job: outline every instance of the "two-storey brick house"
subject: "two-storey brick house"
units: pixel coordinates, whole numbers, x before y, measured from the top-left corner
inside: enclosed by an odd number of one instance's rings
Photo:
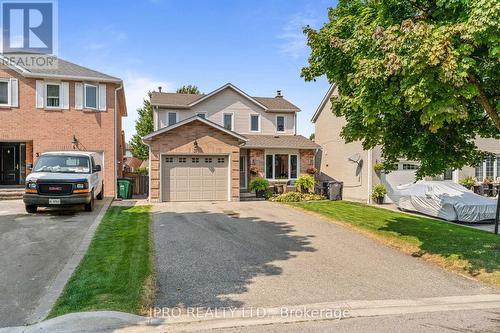
[[[124,91],[122,80],[63,60],[58,58],[56,67],[36,70],[9,63],[0,67],[0,186],[23,185],[26,177],[37,158],[42,152],[61,150],[73,150],[77,149],[97,152],[103,154],[103,165],[105,188],[105,195],[114,197],[116,190],[116,178],[121,175],[121,165],[123,149],[121,118],[127,115]]]
[[[208,94],[185,94],[154,92],[150,95],[154,116],[154,132],[142,139],[150,148],[150,200],[154,202],[165,201],[239,200],[241,190],[245,192],[252,177],[264,177],[273,182],[279,180],[292,182],[314,165],[314,155],[319,146],[306,138],[297,134],[297,114],[300,110],[282,96],[279,91],[277,97],[252,97],[231,84],[227,84]]]

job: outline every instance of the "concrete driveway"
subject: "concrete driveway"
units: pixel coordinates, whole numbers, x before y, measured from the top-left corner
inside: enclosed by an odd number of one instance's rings
[[[162,307],[263,307],[307,304],[348,300],[378,300],[499,293],[496,289],[449,272],[438,267],[379,244],[372,240],[339,226],[279,204],[267,202],[221,202],[217,203],[165,203],[154,205],[154,223],[158,289],[156,305]]]
[[[23,325],[27,323],[29,315],[35,310],[41,297],[59,272],[78,247],[87,230],[98,214],[104,201],[96,201],[96,209],[90,213],[84,212],[82,207],[74,207],[78,210],[64,209],[42,209],[35,215],[26,214],[22,200],[0,201],[0,327]]]

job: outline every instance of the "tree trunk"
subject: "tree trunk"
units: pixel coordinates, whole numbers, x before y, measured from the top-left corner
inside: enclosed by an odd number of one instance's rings
[[[500,131],[500,117],[494,106],[491,105],[487,97],[479,83],[474,79],[473,81],[476,86],[478,89],[479,93],[478,100],[480,104],[493,122],[496,128]]]

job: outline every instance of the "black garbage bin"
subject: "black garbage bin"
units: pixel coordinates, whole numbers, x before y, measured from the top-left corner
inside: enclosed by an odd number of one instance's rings
[[[343,182],[337,181],[329,181],[323,183],[324,192],[327,199],[335,201],[338,200],[342,200],[342,196]]]

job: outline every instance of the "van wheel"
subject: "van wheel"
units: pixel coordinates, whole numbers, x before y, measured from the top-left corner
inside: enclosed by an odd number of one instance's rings
[[[85,204],[85,211],[90,212],[94,210],[94,193],[92,190],[91,195],[91,199],[89,203],[87,204]]]
[[[99,200],[103,200],[104,196],[104,184],[102,184],[101,191],[97,196],[98,201]]]
[[[26,212],[32,214],[36,213],[37,211],[37,206],[35,205],[25,205]]]

